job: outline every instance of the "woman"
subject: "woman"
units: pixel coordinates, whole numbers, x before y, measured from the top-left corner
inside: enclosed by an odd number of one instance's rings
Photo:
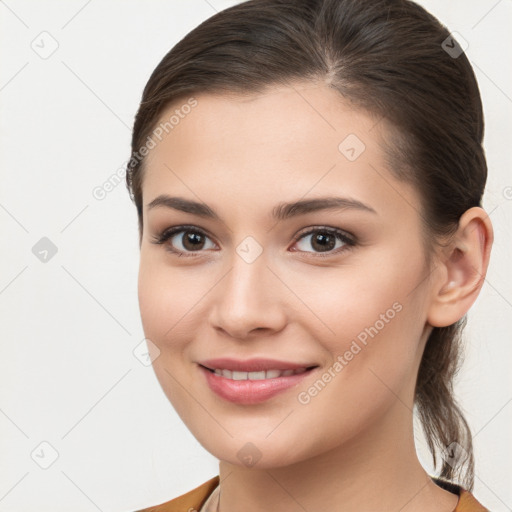
[[[138,210],[140,244],[139,301],[143,326],[157,379],[179,415],[202,446],[220,460],[218,475],[189,493],[146,511],[280,511],[311,510],[441,512],[486,510],[472,494],[474,474],[471,433],[452,393],[453,378],[459,364],[460,337],[466,314],[480,292],[488,266],[493,237],[492,223],[480,205],[488,171],[482,147],[483,117],[478,87],[468,60],[447,29],[422,8],[409,0],[251,0],[220,12],[189,33],[161,61],[147,83],[135,121],[126,183]],[[413,415],[415,407],[439,476],[426,473],[416,454]]]

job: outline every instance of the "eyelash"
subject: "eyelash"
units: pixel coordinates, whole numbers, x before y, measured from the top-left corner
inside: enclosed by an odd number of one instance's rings
[[[305,232],[299,233],[293,240],[294,244],[306,236],[316,233],[325,233],[332,235],[345,244],[344,246],[333,251],[329,251],[324,254],[306,251],[293,251],[296,252],[305,252],[308,254],[313,254],[317,257],[323,258],[327,257],[331,257],[350,250],[354,248],[357,244],[355,237],[349,235],[345,232],[339,229],[335,228],[318,226]],[[178,233],[183,232],[191,232],[205,237],[210,238],[203,230],[191,225],[183,225],[169,228],[152,237],[151,243],[158,244],[165,244],[171,238]],[[185,252],[174,249],[169,243],[165,249],[178,256],[195,257],[197,253],[205,251],[189,251]]]

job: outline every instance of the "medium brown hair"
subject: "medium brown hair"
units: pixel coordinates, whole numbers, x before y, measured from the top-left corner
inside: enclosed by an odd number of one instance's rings
[[[422,7],[409,0],[249,0],[217,13],[189,33],[168,52],[154,70],[144,90],[133,128],[132,155],[127,167],[126,184],[138,211],[140,242],[143,229],[142,187],[145,161],[139,154],[166,109],[172,104],[198,93],[261,93],[269,87],[307,80],[324,82],[358,107],[386,120],[394,130],[387,153],[390,172],[399,179],[414,184],[421,197],[420,213],[431,248],[454,233],[462,214],[471,207],[480,206],[487,175],[487,168],[482,143],[484,125],[481,100],[474,73],[465,54],[442,24]],[[441,454],[442,462],[439,476],[471,490],[474,482],[474,462],[471,431],[453,395],[453,382],[461,362],[461,333],[466,320],[465,316],[453,325],[433,328],[422,357],[415,392],[415,404],[436,469]],[[453,460],[443,455],[455,447],[458,442]]]

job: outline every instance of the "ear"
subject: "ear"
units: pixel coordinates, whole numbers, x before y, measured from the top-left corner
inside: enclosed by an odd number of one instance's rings
[[[449,246],[443,250],[441,255],[438,259],[427,318],[428,323],[434,327],[443,327],[453,324],[465,315],[475,301],[482,287],[488,267],[493,239],[493,231],[492,224],[486,212],[481,207],[474,207],[467,210],[460,218],[458,228]]]

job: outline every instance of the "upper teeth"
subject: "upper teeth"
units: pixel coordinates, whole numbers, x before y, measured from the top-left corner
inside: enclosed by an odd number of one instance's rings
[[[217,375],[225,377],[234,380],[256,380],[269,379],[301,373],[306,371],[306,367],[293,370],[271,370],[250,372],[238,371],[233,371],[225,369],[215,369],[214,372]]]

